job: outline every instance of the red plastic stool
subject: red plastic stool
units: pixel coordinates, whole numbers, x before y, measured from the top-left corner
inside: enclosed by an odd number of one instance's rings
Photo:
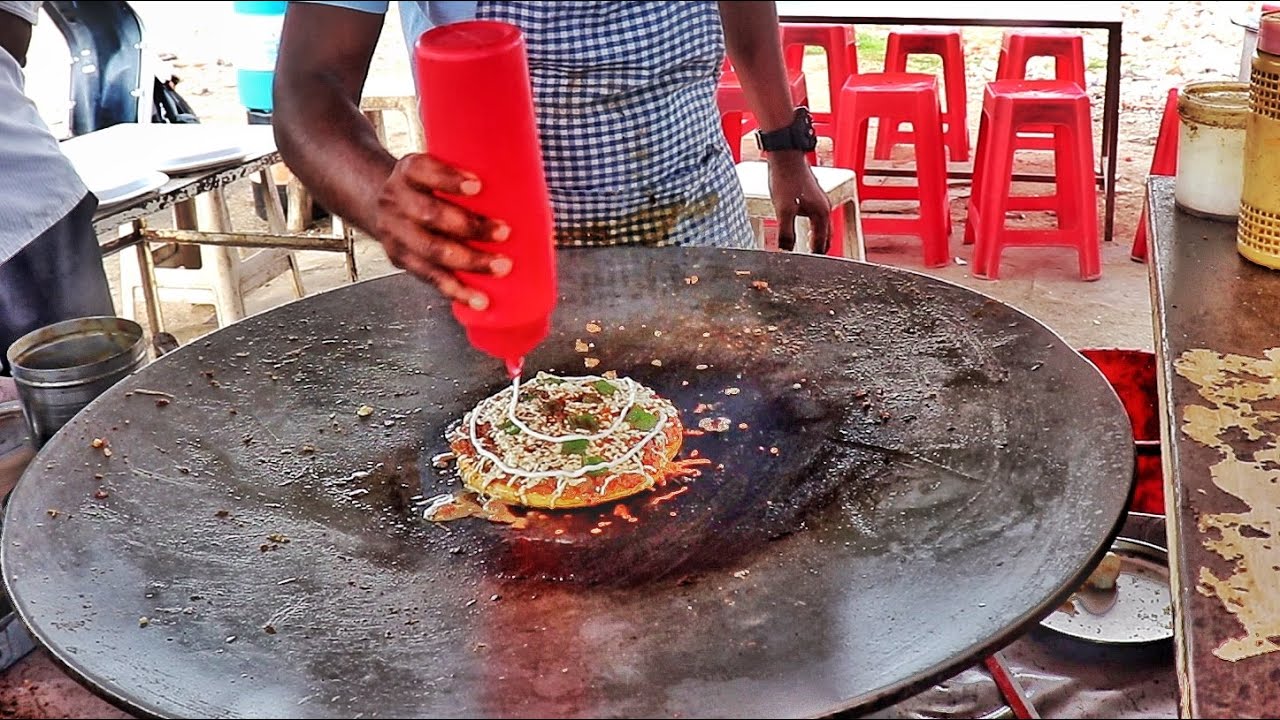
[[[1092,129],[1089,96],[1074,82],[1051,80],[1007,80],[988,83],[985,93],[965,235],[966,242],[975,242],[974,276],[998,280],[1000,255],[1004,248],[1018,246],[1061,246],[1077,248],[1082,279],[1095,280],[1101,276],[1101,268],[1092,149]],[[1050,127],[1054,132],[1054,165],[1056,192],[1053,196],[1013,196],[1011,190],[1015,150],[1021,147],[1017,134],[1028,126]],[[1057,227],[1049,229],[1006,228],[1006,215],[1010,210],[1052,209],[1057,217]]]
[[[964,51],[961,30],[954,28],[926,28],[890,32],[888,36],[884,69],[885,73],[906,72],[908,56],[913,55],[935,55],[942,59],[945,106],[942,115],[945,142],[951,161],[966,162],[970,154],[970,140],[967,122],[967,94]],[[910,142],[910,132],[897,127],[887,127],[878,132],[874,158],[881,160],[889,159],[894,146]]]
[[[857,41],[855,26],[847,24],[782,23],[781,28],[781,42],[788,67],[802,67],[804,52],[807,47],[820,47],[825,52],[831,112],[813,113],[816,134],[830,138],[834,141],[838,95],[845,82],[858,72]]]
[[[743,137],[756,126],[746,99],[745,93],[730,63],[726,57],[718,84],[716,98],[721,118],[721,126],[732,153],[735,163],[741,162],[741,147]],[[787,69],[793,105],[799,106],[808,104],[808,95],[805,75],[797,62],[794,68],[789,64]],[[816,164],[816,153],[811,153],[809,157],[811,164]]]
[[[1158,176],[1176,176],[1178,142],[1179,138],[1179,115],[1177,110],[1178,88],[1169,89],[1154,150],[1149,175]],[[1139,219],[1131,252],[1131,259],[1143,263],[1147,257],[1147,206],[1144,200],[1143,208]]]
[[[913,200],[919,203],[919,215],[915,218],[863,216],[864,234],[913,235],[921,237],[926,267],[939,267],[950,263],[949,237],[951,225],[946,179],[946,155],[943,140],[937,76],[913,73],[856,74],[846,82],[839,95],[839,121],[834,159],[836,166],[853,169],[856,173],[860,203],[867,200]],[[915,186],[891,185],[868,185],[865,180],[869,126],[871,118],[877,118],[880,124],[909,122],[917,129],[912,138],[915,153],[917,182]]]
[[[1079,32],[1053,29],[1009,29],[1003,34],[996,75],[996,80],[1018,80],[1027,79],[1027,64],[1034,57],[1050,57],[1054,59],[1055,71],[1053,79],[1074,82],[1083,90],[1087,90],[1083,37]],[[1024,149],[1054,150],[1054,143],[1050,129],[1041,126],[1024,128],[1024,136],[1019,139],[1019,147]]]

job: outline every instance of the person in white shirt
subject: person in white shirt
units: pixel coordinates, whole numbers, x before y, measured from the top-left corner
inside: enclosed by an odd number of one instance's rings
[[[80,317],[116,314],[92,222],[98,202],[65,156],[32,101],[25,95],[23,66],[42,2],[0,0],[0,377],[9,373],[7,350],[12,343],[32,330],[64,320]]]

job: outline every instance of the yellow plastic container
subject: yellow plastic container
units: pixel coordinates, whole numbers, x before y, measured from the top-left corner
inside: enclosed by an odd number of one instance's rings
[[[1241,255],[1253,262],[1269,268],[1280,269],[1280,13],[1269,13],[1262,16],[1257,53],[1253,61],[1250,82],[1250,113],[1247,121],[1244,151],[1244,173],[1237,233],[1237,248]]]

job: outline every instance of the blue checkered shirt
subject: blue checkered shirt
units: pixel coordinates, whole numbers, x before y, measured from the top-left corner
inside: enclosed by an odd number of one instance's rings
[[[526,38],[539,129],[559,244],[569,246],[641,244],[750,247],[754,245],[741,188],[720,125],[715,95],[725,50],[716,2],[480,2],[400,2],[401,19],[409,48],[428,27],[469,17],[505,21],[520,27]],[[327,2],[368,12],[386,12],[387,2]]]

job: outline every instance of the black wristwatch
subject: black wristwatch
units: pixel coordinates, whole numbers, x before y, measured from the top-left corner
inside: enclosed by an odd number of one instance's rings
[[[794,118],[791,124],[783,128],[767,132],[757,131],[756,138],[759,149],[766,152],[788,150],[799,150],[807,153],[815,150],[817,143],[817,138],[813,125],[812,117],[807,108],[801,107],[796,109]]]

